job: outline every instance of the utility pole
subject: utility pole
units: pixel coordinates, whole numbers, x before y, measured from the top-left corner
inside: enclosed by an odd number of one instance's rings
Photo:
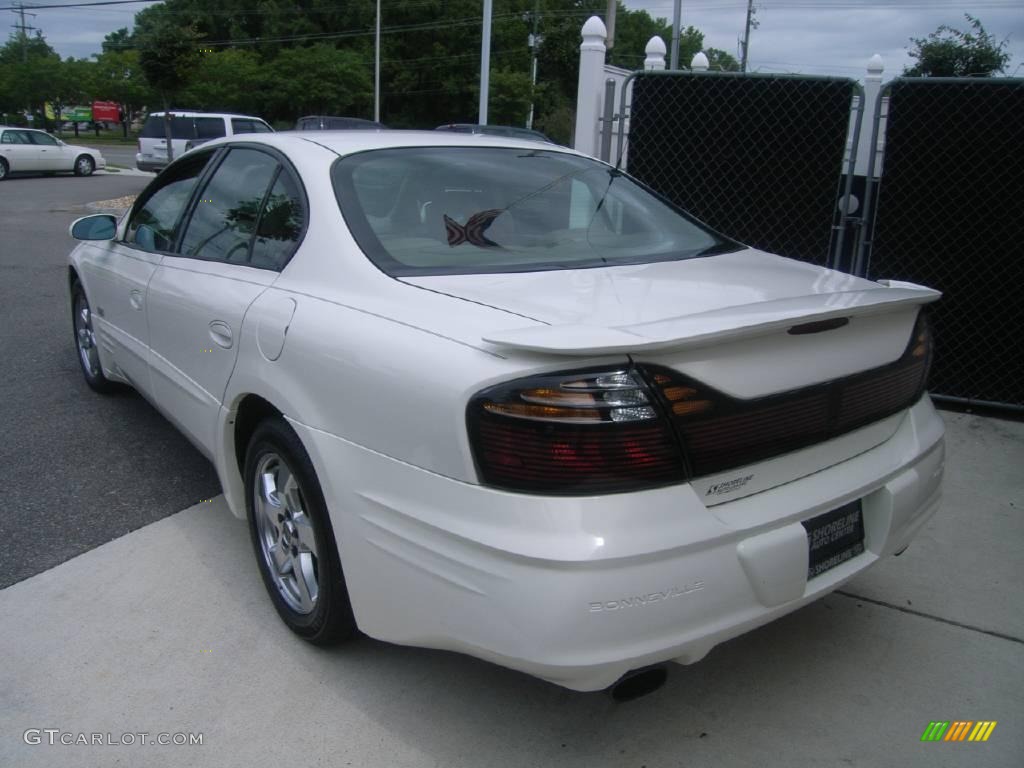
[[[741,72],[747,72],[748,56],[749,40],[754,12],[753,0],[748,0],[746,16],[745,32],[742,45]]]
[[[22,51],[22,61],[27,63],[27,45],[28,39],[26,34],[28,30],[35,30],[36,28],[31,26],[27,26],[25,22],[25,9],[23,3],[19,2],[16,8],[12,8],[12,12],[20,15],[20,23],[11,26],[16,29],[20,30],[20,35]],[[37,14],[28,13],[28,15],[35,18]]]
[[[680,31],[681,17],[681,0],[674,0],[672,36],[670,58],[670,70],[678,70],[679,66]]]
[[[541,38],[538,33],[539,21],[539,0],[535,0],[535,5],[532,17],[532,32],[529,37],[529,46],[532,52],[531,75],[531,102],[525,128],[532,129],[534,114],[534,100],[533,91],[536,85],[538,62],[538,52],[541,41]]]

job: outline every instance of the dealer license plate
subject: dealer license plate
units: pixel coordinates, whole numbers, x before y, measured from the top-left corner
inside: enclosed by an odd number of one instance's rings
[[[808,579],[813,578],[843,563],[864,552],[864,526],[860,500],[856,500],[837,509],[803,522],[807,534],[809,553]]]

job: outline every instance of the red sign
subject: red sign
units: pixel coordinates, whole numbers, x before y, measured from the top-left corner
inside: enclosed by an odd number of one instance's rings
[[[92,120],[96,122],[118,122],[120,118],[119,104],[112,102],[96,101],[92,103]]]

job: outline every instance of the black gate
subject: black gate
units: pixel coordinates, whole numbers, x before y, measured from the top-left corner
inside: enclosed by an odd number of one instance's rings
[[[849,79],[776,75],[676,72],[638,72],[633,77],[627,152],[629,172],[711,226],[752,247],[822,265],[834,263],[829,254],[839,252],[844,229],[836,205],[848,178],[842,175],[853,96],[863,93],[857,83]],[[857,118],[852,145],[856,148]]]
[[[862,262],[871,278],[893,278],[920,283],[943,291],[945,297],[932,308],[937,350],[929,387],[934,396],[967,403],[997,405],[1016,410],[1024,409],[1024,296],[1024,81],[1000,78],[968,79],[909,78],[892,81],[881,93],[889,102],[885,136],[884,167],[874,203],[874,238],[863,244]]]

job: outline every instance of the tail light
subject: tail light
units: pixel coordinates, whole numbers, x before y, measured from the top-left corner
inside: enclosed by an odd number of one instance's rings
[[[891,415],[911,406],[923,394],[932,358],[932,336],[925,312],[920,313],[905,352],[893,363],[855,375],[775,395],[747,400],[733,398],[670,369],[645,364],[616,370],[581,371],[535,376],[499,385],[480,392],[469,403],[467,416],[471,445],[481,480],[488,485],[523,492],[579,495],[631,491],[671,484],[753,463],[819,443]]]
[[[668,423],[655,404],[647,386],[634,369],[574,372],[530,377],[484,390],[472,399],[468,408],[468,424],[478,470],[483,481],[489,485],[520,491],[579,495],[627,491],[685,481],[682,459]]]

